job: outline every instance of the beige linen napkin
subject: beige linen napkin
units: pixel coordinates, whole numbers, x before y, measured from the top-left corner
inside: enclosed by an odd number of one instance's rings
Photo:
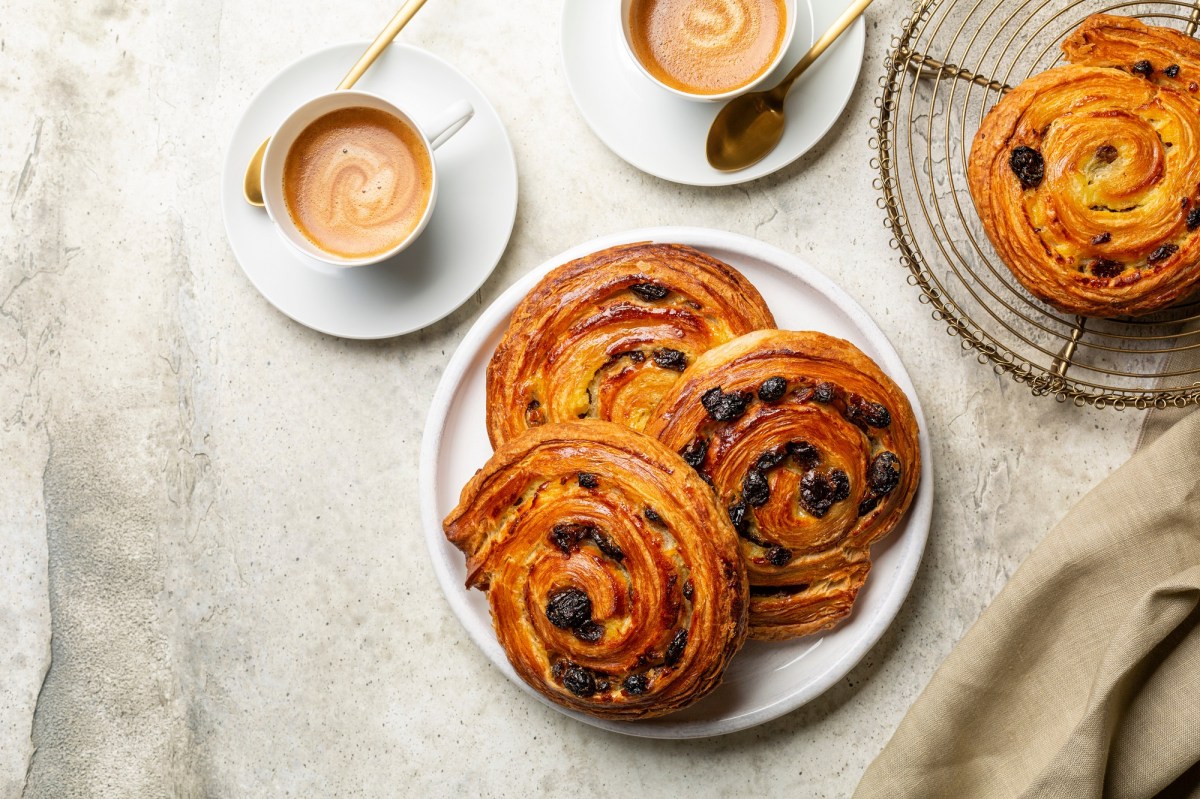
[[[1192,413],[1156,439],[1081,501],[1041,542],[932,678],[881,755],[867,768],[854,799],[913,797],[985,798],[1200,797],[1200,413]]]

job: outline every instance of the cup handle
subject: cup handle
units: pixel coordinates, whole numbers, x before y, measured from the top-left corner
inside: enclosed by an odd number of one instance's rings
[[[431,149],[436,150],[458,132],[473,117],[475,112],[471,103],[465,100],[460,100],[441,112],[434,122],[425,128],[426,137],[430,142]]]

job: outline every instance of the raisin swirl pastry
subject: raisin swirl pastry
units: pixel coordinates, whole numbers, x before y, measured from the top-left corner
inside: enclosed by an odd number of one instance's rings
[[[1071,64],[1051,69],[1023,82],[989,111],[974,139],[968,166],[968,185],[988,237],[1016,278],[1031,294],[1063,312],[1098,317],[1148,314],[1191,294],[1200,277],[1200,43],[1180,32],[1117,16],[1093,15],[1064,41],[1062,48]]]
[[[645,429],[681,455],[712,486],[739,534],[751,584],[750,637],[782,640],[831,627],[848,614],[871,566],[869,546],[896,527],[916,492],[920,468],[918,426],[907,398],[873,361],[848,342],[816,332],[757,331],[702,354],[664,398]]]
[[[502,445],[462,491],[460,503],[444,521],[445,536],[467,556],[467,585],[487,592],[496,634],[516,672],[534,689],[560,705],[607,719],[634,719],[663,715],[693,703],[714,689],[746,635],[748,585],[736,534],[706,484],[673,452],[654,439],[611,422],[577,421],[540,426]]]
[[[487,369],[487,429],[494,447],[539,424],[587,418],[610,420],[638,430],[663,393],[696,356],[712,347],[755,329],[774,326],[774,319],[758,291],[733,267],[684,245],[639,243],[608,248],[560,266],[547,274],[517,307]]]

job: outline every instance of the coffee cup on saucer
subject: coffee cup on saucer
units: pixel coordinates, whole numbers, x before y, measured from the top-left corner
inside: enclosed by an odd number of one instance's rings
[[[626,51],[638,69],[650,80],[671,93],[690,100],[705,101],[726,100],[755,88],[779,65],[791,43],[796,28],[797,0],[623,0],[619,5],[622,36]]]
[[[283,238],[302,254],[331,265],[346,267],[377,263],[400,253],[421,235],[433,212],[438,192],[437,166],[434,151],[461,129],[475,113],[468,101],[458,101],[422,125],[389,101],[368,92],[344,90],[318,96],[293,111],[276,130],[263,157],[262,178],[264,206]]]

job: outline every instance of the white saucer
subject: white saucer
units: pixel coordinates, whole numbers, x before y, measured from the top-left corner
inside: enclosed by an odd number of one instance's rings
[[[695,738],[735,732],[769,721],[808,702],[842,679],[878,640],[896,616],[915,578],[929,531],[933,499],[933,455],[922,410],[911,381],[892,345],[863,309],[837,285],[796,256],[749,237],[716,230],[668,227],[629,231],[590,241],[552,258],[514,284],[482,313],[450,360],[434,396],[422,441],[419,490],[425,539],[441,589],[470,637],[502,674],[539,701],[582,722],[627,735],[660,738]],[[872,358],[907,394],[918,422],[923,469],[916,499],[904,519],[890,535],[872,548],[873,567],[849,618],[831,632],[783,642],[748,642],[733,660],[720,687],[697,704],[666,717],[635,722],[602,720],[562,708],[532,690],[516,675],[494,633],[485,594],[465,588],[464,555],[445,539],[440,522],[454,508],[464,485],[492,454],[485,426],[485,369],[516,305],[551,268],[589,253],[619,244],[641,241],[687,243],[736,267],[761,291],[781,328],[818,330],[850,340]]]
[[[464,302],[485,282],[505,250],[515,221],[517,201],[516,166],[512,148],[500,118],[482,92],[456,68],[432,54],[410,46],[393,44],[355,86],[388,98],[423,123],[456,100],[467,99],[474,105],[475,116],[457,135],[438,150],[439,196],[432,218],[419,239],[401,254],[381,264],[350,268],[335,268],[300,256],[286,244],[263,209],[248,205],[241,196],[245,167],[260,144],[290,112],[305,101],[332,88],[368,46],[365,42],[340,45],[302,57],[273,77],[250,103],[232,136],[222,175],[221,192],[225,225],[231,248],[250,281],[272,305],[299,323],[328,334],[357,339],[384,338],[414,331],[445,317]]]
[[[723,103],[690,101],[670,93],[641,74],[624,44],[615,2],[595,0],[566,0],[563,17],[562,42],[565,71],[572,95],[588,125],[613,152],[639,170],[673,182],[701,186],[731,185],[763,177],[787,166],[807,152],[829,131],[848,103],[862,65],[866,26],[861,18],[797,81],[786,102],[788,120],[782,141],[773,152],[757,164],[737,172],[722,172],[709,166],[704,152],[708,129]],[[817,32],[825,31],[844,9],[849,0],[821,0],[816,3],[798,0],[799,16],[792,45],[780,65],[762,86],[768,88],[781,80],[811,46]]]

